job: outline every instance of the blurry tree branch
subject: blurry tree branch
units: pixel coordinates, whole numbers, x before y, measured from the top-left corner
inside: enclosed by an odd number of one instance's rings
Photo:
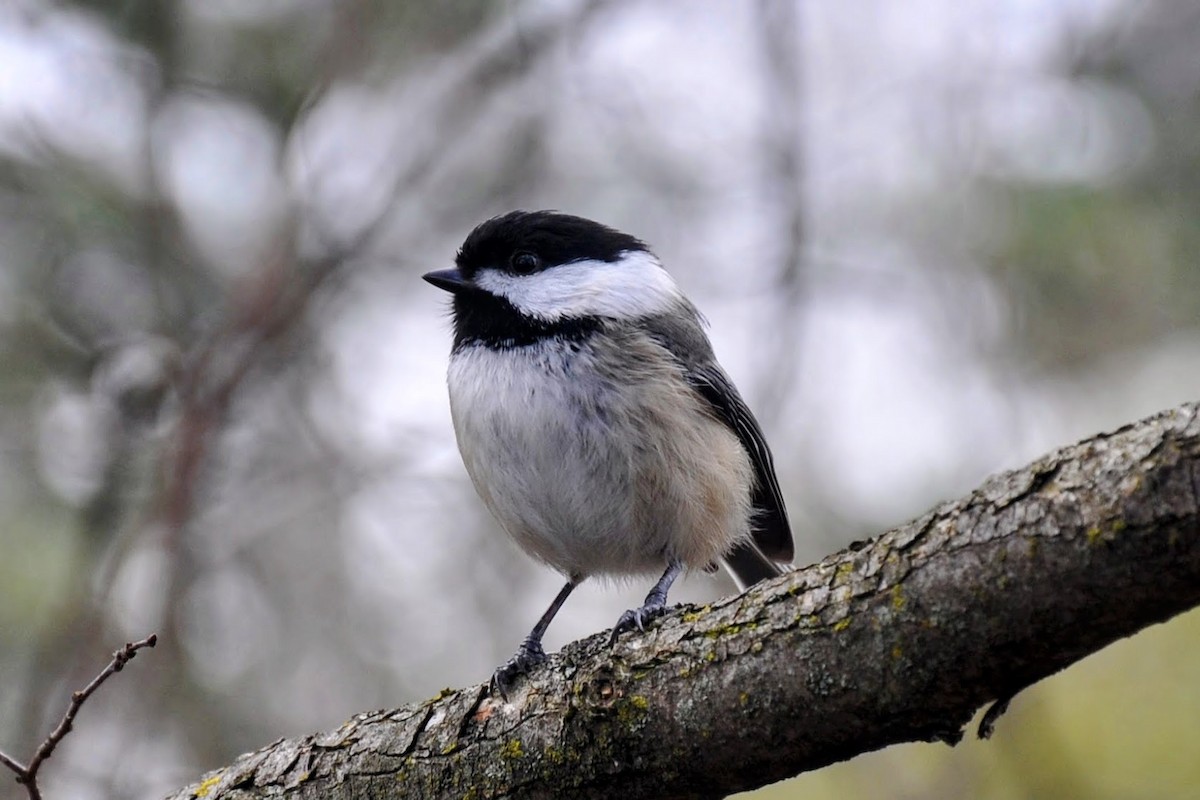
[[[600,9],[613,5],[612,0],[585,0],[562,12],[534,15],[478,43],[464,67],[451,58],[446,61],[456,68],[443,70],[441,92],[435,93],[427,108],[412,112],[444,132],[423,148],[406,151],[407,141],[398,142],[394,156],[408,165],[393,177],[383,206],[347,240],[331,232],[316,213],[296,221],[289,235],[299,240],[298,228],[308,224],[318,241],[318,253],[302,257],[299,241],[280,242],[273,257],[230,299],[236,304],[228,318],[187,360],[179,376],[180,411],[172,450],[167,464],[160,512],[174,552],[194,511],[202,468],[223,426],[234,397],[248,375],[263,362],[262,356],[274,342],[287,334],[303,316],[324,284],[368,254],[377,239],[395,220],[395,205],[424,179],[479,117],[486,97],[507,82],[516,81],[566,33],[576,30]],[[167,582],[173,599],[181,589],[181,582],[174,576]],[[174,562],[176,572],[184,565]]]
[[[338,7],[324,58],[300,59],[283,55],[305,52],[305,36],[265,26],[255,32],[249,50],[280,48],[262,60],[239,61],[238,25],[220,26],[172,13],[162,1],[122,10],[88,2],[115,36],[97,34],[96,64],[110,62],[123,87],[146,103],[136,116],[146,127],[130,146],[143,148],[138,167],[96,169],[70,125],[44,125],[37,116],[21,127],[32,152],[28,164],[5,151],[0,170],[5,219],[28,207],[27,234],[4,239],[30,241],[28,293],[45,300],[25,324],[41,326],[36,336],[6,335],[21,346],[0,349],[44,370],[47,363],[92,375],[92,396],[118,411],[104,418],[109,464],[82,515],[96,570],[89,580],[71,581],[79,601],[64,602],[64,618],[37,641],[29,664],[59,664],[57,669],[31,669],[2,728],[34,730],[50,685],[89,678],[77,661],[122,612],[122,591],[141,570],[134,556],[166,557],[137,608],[173,627],[205,567],[206,549],[187,545],[214,475],[219,474],[223,437],[238,420],[239,400],[253,391],[257,377],[287,362],[285,349],[332,283],[370,258],[391,259],[389,238],[408,244],[410,229],[430,230],[435,210],[408,211],[410,198],[445,194],[428,190],[494,115],[494,99],[530,78],[596,15],[619,4],[611,0],[579,0],[500,15],[478,14],[478,25],[455,33],[458,44],[428,56],[428,70],[382,75],[381,57],[358,26],[376,25],[385,6],[349,2]],[[277,176],[291,193],[288,224],[267,223],[275,246],[252,266],[213,268],[192,224],[199,214],[179,195],[170,140],[180,134],[171,122],[174,104],[219,105],[227,101],[278,126],[278,151],[266,148],[273,160],[294,148],[300,158],[313,157],[316,169],[292,174],[281,162]],[[382,161],[369,202],[330,200],[320,179],[345,169],[345,159],[307,152],[308,112],[346,89],[379,93],[400,106],[392,137],[343,135],[355,158]],[[206,721],[187,745],[193,758],[224,741],[220,704],[196,701],[177,629],[166,631],[158,655],[174,666],[160,671],[158,685],[139,693],[139,703],[152,714],[176,697]],[[123,291],[107,295],[58,265],[94,252],[111,255],[122,277],[110,285],[148,292],[129,306],[146,312],[119,319]],[[170,345],[150,383],[116,381],[128,354]],[[192,60],[192,43],[220,41],[228,35],[231,69]],[[385,41],[399,50],[422,37],[400,28]],[[33,776],[44,755],[25,766],[0,753],[0,763]],[[162,427],[146,438],[139,435],[161,412]],[[471,189],[476,203],[493,203],[484,189]],[[53,345],[65,354],[36,353],[24,338],[47,350]],[[215,126],[218,138],[243,134]],[[27,379],[10,368],[13,383]],[[110,286],[103,274],[93,286]]]
[[[800,341],[810,280],[810,264],[805,260],[808,235],[806,191],[807,171],[804,159],[805,109],[801,17],[795,4],[759,0],[756,13],[767,105],[773,112],[765,116],[760,152],[762,157],[765,188],[779,217],[775,224],[779,226],[778,240],[782,246],[775,265],[774,279],[780,300],[777,307],[779,335],[774,338],[775,355],[767,360],[774,368],[765,373],[763,390],[759,392],[759,416],[768,419],[777,418],[788,399],[795,395],[793,388],[800,372],[802,345]]]
[[[978,707],[993,700],[999,713],[1014,693],[1125,636],[1200,604],[1200,404],[1192,403],[1048,454],[1022,469],[993,477],[967,497],[941,505],[916,520],[743,594],[705,607],[679,610],[641,636],[624,638],[611,650],[602,634],[573,644],[521,685],[509,704],[489,696],[484,686],[444,691],[422,704],[357,716],[335,731],[277,742],[212,773],[174,797],[246,798],[284,793],[294,797],[618,797],[713,798],[757,787],[897,742],[956,741]]]
[[[84,703],[109,677],[123,669],[126,664],[132,660],[140,649],[155,646],[158,637],[153,633],[148,638],[126,644],[120,649],[114,652],[108,665],[81,690],[73,692],[66,711],[54,729],[40,744],[27,765],[0,751],[0,764],[15,772],[17,782],[24,785],[30,800],[40,800],[41,794],[38,782],[38,774],[41,767],[51,756],[59,744],[72,729],[75,718]]]

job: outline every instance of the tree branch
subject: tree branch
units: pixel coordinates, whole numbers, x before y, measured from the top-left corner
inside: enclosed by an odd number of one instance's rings
[[[957,742],[975,710],[990,701],[1007,697],[1120,638],[1200,604],[1200,425],[1198,404],[1189,404],[1047,455],[1020,470],[995,476],[966,498],[942,505],[914,521],[731,599],[670,614],[644,635],[626,637],[610,650],[602,634],[572,644],[517,688],[509,703],[488,696],[485,686],[446,691],[419,705],[359,715],[332,732],[277,742],[214,773],[174,797],[247,798],[287,791],[291,797],[622,797],[709,798],[747,790],[891,744],[909,741]]]
[[[145,647],[155,647],[157,636],[152,634],[145,639],[126,644],[120,649],[114,652],[108,665],[81,690],[73,692],[66,710],[55,729],[42,741],[27,766],[0,751],[0,763],[15,773],[17,782],[24,785],[30,800],[40,800],[41,795],[37,780],[40,768],[53,753],[59,744],[72,729],[75,718],[84,703],[109,677],[123,669],[126,664],[134,658],[139,650]]]

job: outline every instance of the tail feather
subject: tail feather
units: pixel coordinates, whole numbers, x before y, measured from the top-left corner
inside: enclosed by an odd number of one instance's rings
[[[744,590],[753,584],[776,577],[783,574],[783,570],[781,566],[769,559],[750,541],[739,545],[723,559],[724,564],[733,577],[740,590]]]

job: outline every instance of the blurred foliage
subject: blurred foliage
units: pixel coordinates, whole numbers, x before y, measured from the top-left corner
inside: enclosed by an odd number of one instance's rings
[[[422,699],[446,684],[481,680],[511,649],[557,587],[557,578],[514,551],[476,503],[454,451],[444,393],[446,319],[416,276],[447,261],[473,223],[513,207],[553,207],[597,217],[649,240],[709,317],[720,356],[763,416],[805,559],[863,536],[1068,438],[1120,423],[1199,393],[1200,217],[1200,12],[1173,3],[1043,4],[929,2],[902,12],[888,0],[798,5],[787,15],[771,3],[698,6],[685,0],[496,3],[297,0],[138,2],[15,0],[0,9],[0,438],[0,750],[25,754],[77,686],[118,642],[158,631],[161,644],[94,698],[46,774],[47,797],[142,797],[166,791],[273,738],[335,726],[357,711]],[[1198,659],[1195,613],[1109,649],[1021,696],[990,743],[896,748],[762,790],[762,797],[1191,797],[1200,775],[1178,744],[1194,738],[1198,695],[1187,667]],[[583,586],[550,631],[550,645],[603,628],[646,587]],[[691,578],[674,599],[708,599],[732,585]]]
[[[1026,190],[1015,204],[1014,237],[1002,256],[1023,324],[1019,327],[1036,361],[1049,362],[1046,366],[1071,366],[1114,350],[1142,346],[1182,327],[1192,327],[1200,310],[1195,303],[1200,294],[1200,273],[1194,268],[1191,255],[1200,244],[1196,224],[1179,215],[1184,209],[1158,198],[1143,199],[1073,187]]]
[[[1004,197],[1011,211],[1010,230],[992,257],[992,268],[1012,293],[1021,317],[1017,330],[1032,359],[1047,368],[1074,366],[1112,350],[1139,347],[1182,328],[1193,328],[1200,317],[1200,276],[1195,254],[1200,251],[1200,71],[1195,58],[1195,38],[1200,31],[1200,10],[1188,4],[1147,2],[1114,21],[1111,28],[1065,55],[1064,73],[1081,85],[1096,82],[1133,100],[1111,113],[1146,114],[1150,129],[1135,134],[1148,137],[1144,156],[1096,179],[1052,186],[1035,181],[997,182],[991,189]]]

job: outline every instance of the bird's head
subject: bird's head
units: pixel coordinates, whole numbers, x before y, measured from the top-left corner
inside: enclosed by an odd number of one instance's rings
[[[514,323],[550,326],[590,319],[634,319],[664,312],[682,299],[677,285],[644,243],[635,237],[588,219],[549,211],[515,211],[490,219],[476,227],[468,236],[455,257],[456,267],[424,274],[424,280],[453,294],[456,325],[486,309],[489,316],[512,317]]]

